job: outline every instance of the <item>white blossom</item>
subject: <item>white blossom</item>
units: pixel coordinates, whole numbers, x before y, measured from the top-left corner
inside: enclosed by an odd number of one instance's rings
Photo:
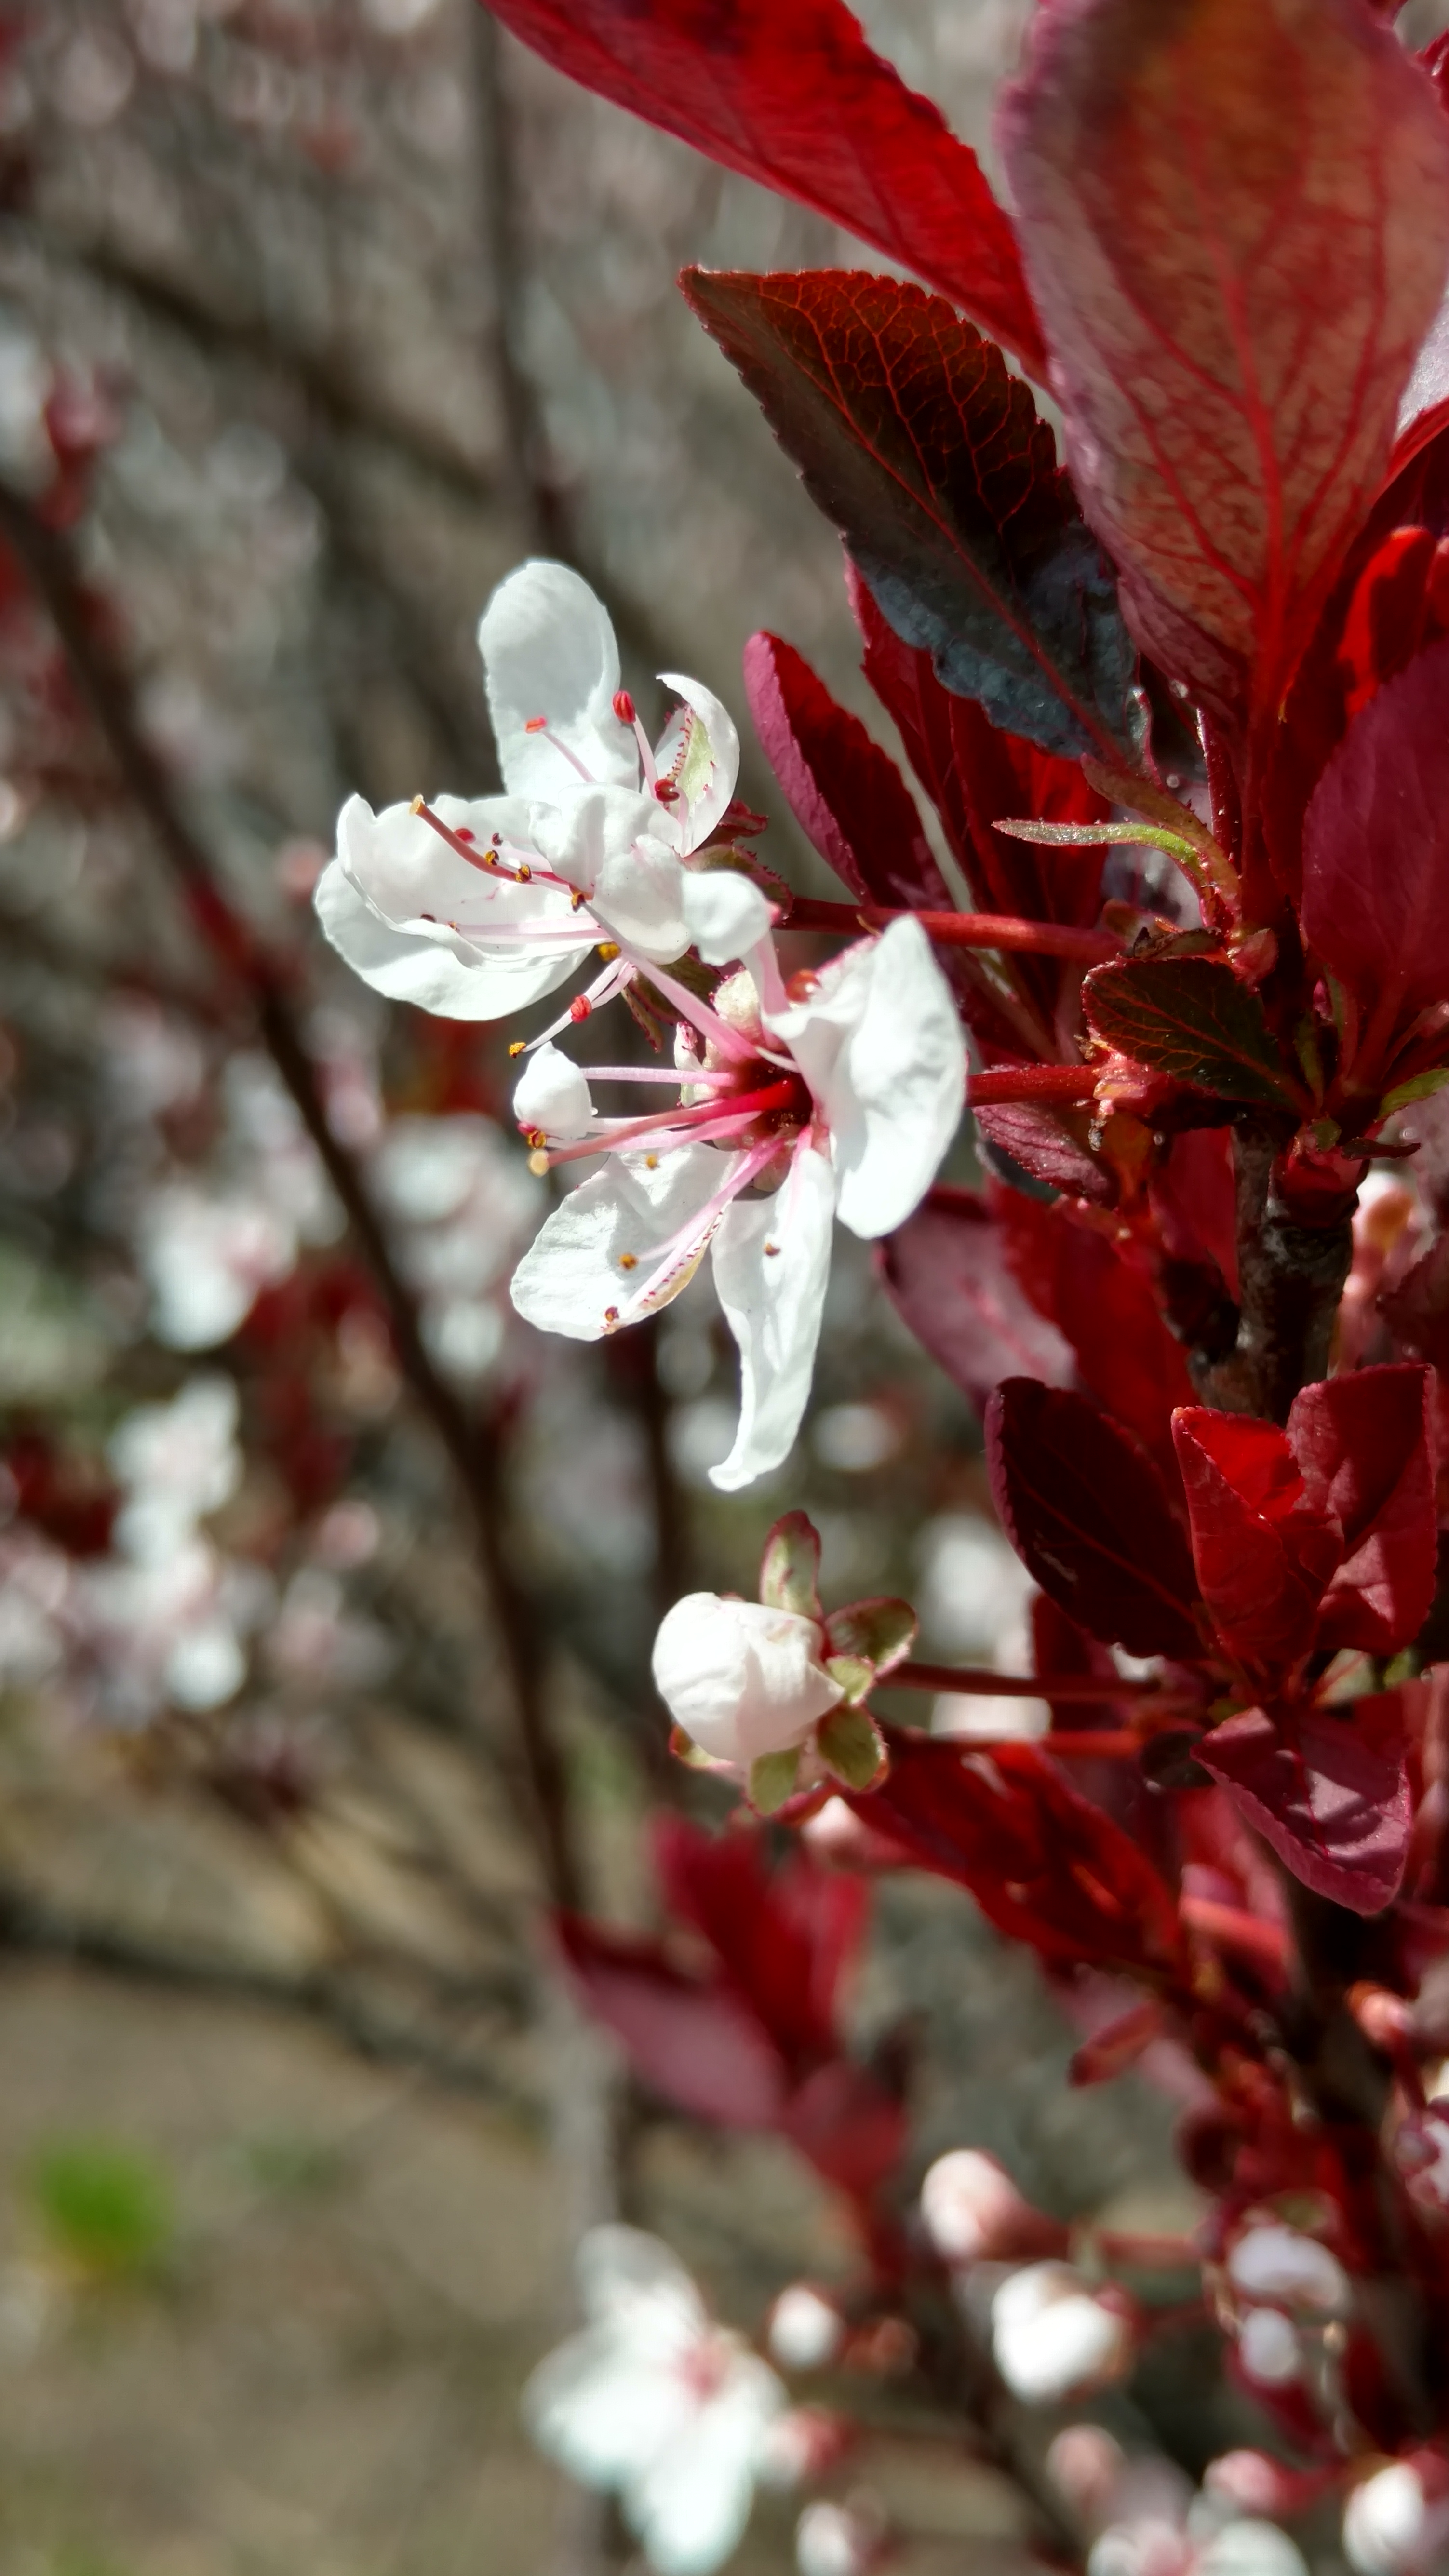
[[[1275,2221],[1250,2226],[1235,2242],[1228,2255],[1227,2272],[1234,2289],[1241,2297],[1288,2307],[1301,2307],[1329,2314],[1341,2312],[1348,2305],[1350,2290],[1347,2274],[1332,2251],[1316,2239]]]
[[[1353,2488],[1345,2505],[1342,2528],[1344,2551],[1357,2576],[1429,2576],[1442,2564],[1449,2541],[1449,2496],[1430,2496],[1417,2466],[1412,2461],[1397,2461],[1380,2466]]]
[[[920,2200],[923,2223],[934,2249],[948,2264],[965,2265],[1021,2249],[1021,2235],[1037,2217],[1002,2166],[984,2151],[963,2148],[946,2153],[931,2165],[922,2182]]]
[[[807,2283],[794,2283],[781,2293],[771,2310],[766,2337],[771,2356],[786,2369],[809,2371],[824,2368],[839,2355],[844,2339],[844,2324],[838,2307]]]
[[[843,1698],[842,1687],[823,1669],[824,1635],[818,1623],[807,1616],[762,1604],[698,1591],[675,1602],[660,1626],[653,1651],[653,1679],[677,1724],[706,1755],[746,1768],[758,1758],[801,1744],[814,1724]]]
[[[554,1164],[606,1152],[607,1160],[548,1217],[512,1281],[515,1307],[537,1327],[588,1341],[656,1311],[680,1292],[710,1250],[716,1290],[741,1356],[741,1412],[734,1446],[711,1480],[733,1491],[780,1464],[792,1445],[808,1397],[828,1278],[833,1217],[867,1240],[901,1225],[930,1185],[960,1120],[966,1061],[956,1006],[918,922],[904,918],[835,957],[793,999],[782,986],[768,939],[718,993],[712,1010],[665,977],[687,1031],[676,1051],[679,1104],[630,1120],[595,1116],[587,1138],[559,1140]],[[593,1067],[590,1082],[667,1079],[662,1068]]]
[[[524,2414],[537,2445],[581,2484],[617,2494],[624,2517],[659,2576],[706,2576],[728,2558],[744,2532],[771,2425],[785,2408],[785,2390],[773,2371],[736,2336],[713,2324],[690,2277],[660,2241],[630,2227],[608,2226],[589,2231],[580,2248],[578,2272],[586,2326],[539,2365],[524,2391]]]
[[[596,946],[615,950],[585,999],[590,1008],[621,988],[641,963],[668,963],[691,944],[688,861],[724,818],[738,771],[738,736],[728,713],[711,692],[681,674],[660,675],[683,702],[652,749],[620,684],[618,649],[606,610],[579,576],[560,564],[533,560],[517,569],[495,592],[480,621],[479,642],[505,793],[472,801],[441,795],[431,807],[396,805],[379,814],[354,795],[339,818],[337,853],[319,881],[314,901],[323,930],[348,963],[375,989],[443,1016],[486,1021],[523,1008],[565,981]]]
[[[1053,2403],[1122,2378],[1131,2362],[1133,2340],[1126,2318],[1093,2294],[1083,2277],[1064,2264],[1044,2261],[1013,2272],[995,2293],[991,2308],[992,2354],[999,2372],[1014,2395],[1031,2404]]]

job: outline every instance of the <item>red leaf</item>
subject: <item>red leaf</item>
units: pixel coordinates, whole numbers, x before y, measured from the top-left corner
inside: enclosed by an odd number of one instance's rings
[[[1287,1428],[1310,1504],[1337,1517],[1344,1534],[1344,1559],[1326,1594],[1315,1644],[1321,1648],[1354,1646],[1379,1655],[1393,1655],[1413,1641],[1428,1615],[1435,1588],[1437,1537],[1434,1479],[1428,1420],[1428,1372],[1410,1363],[1367,1368],[1305,1388],[1293,1404]]]
[[[1074,1791],[1043,1752],[1028,1744],[999,1745],[985,1755],[948,1741],[889,1732],[890,1768],[882,1787],[849,1799],[863,1821],[907,1850],[919,1865],[967,1887],[990,1921],[1049,1957],[1160,1971],[1176,1963],[1182,1942],[1172,1896],[1157,1871],[1115,1823]]]
[[[786,2061],[795,2068],[832,2056],[838,2045],[836,2018],[838,1989],[863,1940],[869,1904],[868,1890],[859,1878],[822,1868],[801,1848],[774,1872],[768,1868],[763,1836],[746,1830],[712,1836],[678,1817],[660,1817],[654,1829],[654,1856],[666,1905],[676,1919],[693,1925],[712,1946],[730,1980]]]
[[[887,619],[909,643],[928,649],[946,686],[983,702],[993,720],[1056,753],[1134,759],[1141,728],[1133,648],[1118,611],[1114,580],[1056,460],[1053,434],[995,348],[940,299],[891,279],[840,270],[751,275],[690,269],[680,281],[696,313],[747,383],[816,503],[840,530]]]
[[[1431,1363],[1442,1372],[1449,1372],[1449,1235],[1440,1235],[1397,1285],[1380,1299],[1381,1308],[1398,1342]]]
[[[874,743],[859,720],[839,706],[805,660],[792,647],[768,633],[756,633],[745,646],[743,668],[746,694],[759,740],[804,832],[854,896],[876,904],[952,911],[955,902],[931,850],[909,792],[889,756]]]
[[[1033,1178],[1097,1205],[1113,1206],[1119,1189],[1113,1168],[1091,1149],[1089,1114],[1049,1111],[1024,1102],[978,1106],[972,1110],[976,1125],[986,1140]]]
[[[1276,708],[1344,552],[1385,478],[1398,403],[1443,291],[1449,258],[1449,132],[1430,87],[1392,34],[1349,0],[1056,0],[1034,18],[1028,74],[1007,96],[998,130],[1030,274],[1050,343],[1071,461],[1090,517],[1124,573],[1124,604],[1142,647],[1226,721]]]
[[[1153,1173],[1149,1183],[1150,1203],[1168,1259],[1196,1265],[1212,1264],[1219,1271],[1228,1294],[1236,1301],[1239,1295],[1236,1238],[1236,1191],[1231,1135],[1226,1128],[1187,1130],[1173,1138],[1166,1158]]]
[[[1449,993],[1449,908],[1443,897],[1449,862],[1449,734],[1443,715],[1449,683],[1449,642],[1440,642],[1420,654],[1402,674],[1384,684],[1356,718],[1316,784],[1304,826],[1302,922],[1306,942],[1350,989],[1374,1006],[1397,1003],[1404,1014],[1421,1010]]]
[[[1058,1386],[1071,1381],[1072,1353],[1060,1333],[1027,1303],[1009,1265],[1006,1246],[983,1201],[965,1190],[941,1186],[931,1192],[912,1218],[883,1245],[880,1257],[884,1282],[899,1313],[939,1364],[981,1411],[1001,1378],[1022,1373]]]
[[[1198,1595],[1189,1554],[1161,1478],[1141,1450],[1086,1399],[1018,1377],[1005,1382],[991,1399],[986,1418],[987,1455],[994,1500],[1004,1528],[1037,1582],[1080,1626],[1105,1642],[1118,1642],[1135,1654],[1194,1658],[1202,1649],[1193,1609]]]
[[[1231,1717],[1199,1741],[1195,1753],[1297,1878],[1316,1892],[1360,1914],[1378,1913],[1393,1899],[1403,1877],[1412,1823],[1398,1694],[1392,1691],[1357,1703],[1350,1717],[1282,1712],[1277,1723],[1259,1708]]]
[[[1132,2067],[1165,2030],[1162,2004],[1150,1997],[1126,2010],[1077,2048],[1068,2068],[1068,2083],[1074,2087],[1084,2087],[1115,2079]]]
[[[555,1927],[572,1979],[587,2010],[614,2032],[639,2077],[689,2115],[724,2126],[750,2129],[776,2126],[790,2092],[785,2064],[747,2005],[722,1984],[684,1976],[666,1957],[656,1942],[612,1932],[578,1917],[557,1917]]]
[[[1076,1216],[1063,1201],[1048,1205],[997,1184],[987,1194],[991,1211],[1005,1238],[1009,1259],[1027,1295],[1072,1346],[1083,1387],[1170,1470],[1172,1459],[1171,1417],[1175,1407],[1192,1402],[1193,1391],[1183,1351],[1162,1318],[1149,1280],[1122,1258],[1103,1232]]]
[[[1368,702],[1382,682],[1406,666],[1420,647],[1429,610],[1429,579],[1436,552],[1434,535],[1426,527],[1395,528],[1371,557],[1352,591],[1338,655],[1346,680],[1345,713],[1350,719]]]
[[[1175,1417],[1173,1431],[1186,1495],[1199,1584],[1225,1649],[1243,1663],[1273,1665],[1294,1662],[1311,1645],[1321,1594],[1342,1556],[1339,1524],[1305,1497],[1304,1481],[1285,1433],[1270,1423],[1187,1406]]]
[[[908,2126],[904,2107],[868,2069],[838,2059],[813,2071],[792,2097],[780,2122],[785,2136],[834,2187],[866,2200],[892,2178],[907,2144]]]
[[[993,196],[974,154],[951,134],[934,105],[905,87],[894,70],[870,49],[842,0],[645,0],[487,0],[495,15],[547,60],[592,90],[680,137],[710,158],[813,208],[928,280],[1041,373],[1042,345],[1010,222]]]

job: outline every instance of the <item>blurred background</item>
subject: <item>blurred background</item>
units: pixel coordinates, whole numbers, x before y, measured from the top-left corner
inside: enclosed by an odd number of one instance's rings
[[[586,2576],[628,2554],[526,2447],[516,2393],[569,2317],[569,2252],[583,2223],[619,2211],[663,2233],[746,2331],[787,2281],[844,2273],[851,2249],[829,2196],[779,2141],[709,2137],[633,2094],[551,1982],[539,1910],[562,1893],[626,1925],[657,1919],[645,1834],[651,1803],[718,1818],[728,1801],[670,1763],[647,1656],[661,1610],[692,1585],[752,1592],[760,1539],[777,1512],[805,1504],[824,1535],[827,1599],[907,1591],[936,1658],[1021,1664],[1026,1582],[991,1520],[972,1415],[890,1316],[864,1247],[840,1235],[811,1417],[789,1468],[738,1499],[706,1482],[731,1437],[735,1359],[702,1281],[658,1324],[598,1350],[531,1336],[507,1307],[507,1274],[549,1202],[508,1121],[507,1036],[390,1010],[343,971],[315,933],[309,901],[344,794],[483,793],[497,784],[472,635],[489,588],[529,552],[571,560],[606,598],[647,721],[659,667],[696,673],[743,716],[738,656],[755,626],[785,634],[888,742],[859,678],[835,543],[673,287],[679,265],[871,264],[844,237],[569,88],[463,0],[52,0],[0,15],[0,477],[27,507],[0,554],[0,2455],[0,2571],[36,2576]],[[1170,2229],[1192,2215],[1168,2149],[1174,2103],[1136,2079],[1070,2095],[1063,2074],[1081,2025],[949,1888],[889,1882],[854,2008],[860,2047],[908,2071],[916,2169],[950,2144],[989,2146],[1048,2207]],[[885,2375],[848,2393],[873,2426],[871,2467],[925,2571],[1022,2563],[1019,2499]],[[1020,40],[1026,0],[874,0],[871,36],[976,144]],[[420,1321],[420,1358],[405,1358],[234,958],[240,924],[278,960],[277,1008],[306,1045],[327,1132],[370,1191]],[[1161,2346],[1156,2428],[1193,2466],[1230,2437],[1191,2330]],[[798,885],[830,890],[749,747],[741,791],[771,822],[761,853]],[[738,2564],[788,2568],[794,2507],[764,2505]],[[226,893],[230,931],[197,885],[198,860]]]

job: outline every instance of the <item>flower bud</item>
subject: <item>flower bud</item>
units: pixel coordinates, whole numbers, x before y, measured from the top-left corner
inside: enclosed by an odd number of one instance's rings
[[[546,1042],[531,1056],[513,1094],[513,1110],[520,1129],[540,1132],[559,1141],[574,1141],[586,1136],[593,1119],[593,1105],[585,1073],[556,1047]]]
[[[1249,2227],[1233,2246],[1226,2261],[1229,2280],[1240,2297],[1328,2314],[1341,2313],[1350,2303],[1350,2284],[1344,2269],[1332,2252],[1316,2239],[1275,2221]]]
[[[963,2147],[938,2158],[928,2170],[921,2187],[920,2204],[925,2229],[935,2250],[948,2264],[963,2265],[986,2259],[1007,2260],[1042,2251],[1054,2236],[1059,2247],[1064,2233],[1030,2206],[999,2162],[987,2153]]]
[[[1203,2474],[1204,2492],[1245,2515],[1269,2516],[1293,2510],[1301,2479],[1262,2451],[1242,2447],[1223,2454],[1209,2463]]]
[[[1088,2422],[1068,2426],[1054,2438],[1045,2456],[1048,2475],[1074,2515],[1084,2523],[1100,2523],[1112,2509],[1112,2501],[1127,2463],[1121,2445],[1105,2428]]]
[[[1353,2489],[1344,2509],[1342,2532],[1345,2553],[1357,2576],[1427,2576],[1437,2562],[1445,2540],[1446,2507],[1430,2502],[1421,2473],[1411,2461],[1383,2464]]]
[[[795,2283],[777,2298],[769,2318],[765,2340],[772,2358],[784,2368],[801,2371],[824,2368],[839,2355],[844,2337],[843,2321],[837,2307],[806,2283]]]
[[[821,1667],[823,1635],[818,1623],[798,1613],[699,1591],[676,1602],[658,1631],[653,1654],[654,1681],[679,1726],[705,1754],[746,1768],[761,1756],[801,1744],[814,1723],[842,1700],[842,1689]]]
[[[850,2418],[821,2407],[794,2407],[774,2417],[765,2432],[758,2457],[757,2474],[761,2482],[776,2489],[789,2490],[812,2484],[833,2473],[856,2445],[859,2430]]]
[[[1393,2137],[1392,2158],[1402,2177],[1409,2196],[1421,2210],[1431,2214],[1449,2213],[1449,2101],[1435,2100],[1406,2116]]]
[[[997,2290],[991,2308],[992,2354],[999,2372],[1014,2395],[1029,2403],[1055,2403],[1122,2379],[1131,2364],[1134,2338],[1126,2315],[1090,2290],[1081,2275],[1060,2262],[1039,2262],[1015,2272]]]
[[[882,2561],[884,2538],[882,2517],[872,2498],[860,2497],[842,2503],[820,2500],[809,2505],[801,2515],[796,2534],[796,2562],[799,2576],[865,2576]]]
[[[1264,2387],[1280,2388],[1289,2385],[1301,2375],[1302,2354],[1297,2331],[1291,2319],[1277,2308],[1265,2307],[1252,2309],[1242,2320],[1237,2347],[1239,2362],[1246,2378]]]

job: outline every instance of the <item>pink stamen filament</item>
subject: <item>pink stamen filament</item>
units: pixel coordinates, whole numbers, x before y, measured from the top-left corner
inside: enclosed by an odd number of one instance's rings
[[[590,1083],[602,1081],[655,1084],[671,1084],[677,1087],[728,1087],[737,1077],[727,1071],[659,1066],[639,1067],[589,1064],[583,1068]]]
[[[631,962],[622,958],[609,963],[598,977],[553,1021],[520,1050],[520,1056],[527,1056],[557,1035],[575,1025],[579,1017],[591,1016],[593,1010],[609,1000],[631,980],[637,971]],[[588,1007],[581,1013],[575,1009],[580,1000]]]
[[[763,1060],[785,1066],[791,1064],[788,1056],[774,1053],[768,1046],[745,1037],[660,967],[651,963],[640,969],[665,997],[674,1003],[688,1023],[723,1055],[739,1063]]]
[[[552,730],[546,719],[531,719],[525,723],[524,732],[546,741],[570,763],[578,776],[590,785],[598,783],[574,751]]]
[[[565,880],[545,868],[535,866],[529,855],[514,850],[513,855],[520,860],[520,867],[512,870],[504,864],[498,850],[491,847],[483,849],[446,824],[424,800],[417,799],[412,810],[458,855],[482,874],[517,883],[534,883],[557,888],[571,895],[578,891]]]
[[[794,1081],[769,1085],[750,1093],[729,1095],[661,1116],[648,1114],[632,1119],[599,1119],[594,1136],[553,1150],[549,1153],[549,1167],[614,1150],[627,1143],[658,1142],[662,1151],[693,1142],[713,1142],[739,1132],[769,1110],[787,1106],[799,1097]],[[769,1140],[769,1153],[778,1153],[783,1138]]]
[[[628,1301],[630,1308],[639,1311],[658,1291],[659,1285],[686,1252],[708,1240],[728,1206],[763,1168],[774,1159],[779,1149],[777,1140],[770,1140],[747,1151],[727,1174],[724,1182],[702,1209],[696,1212],[664,1243],[638,1256],[657,1265],[641,1288]]]

